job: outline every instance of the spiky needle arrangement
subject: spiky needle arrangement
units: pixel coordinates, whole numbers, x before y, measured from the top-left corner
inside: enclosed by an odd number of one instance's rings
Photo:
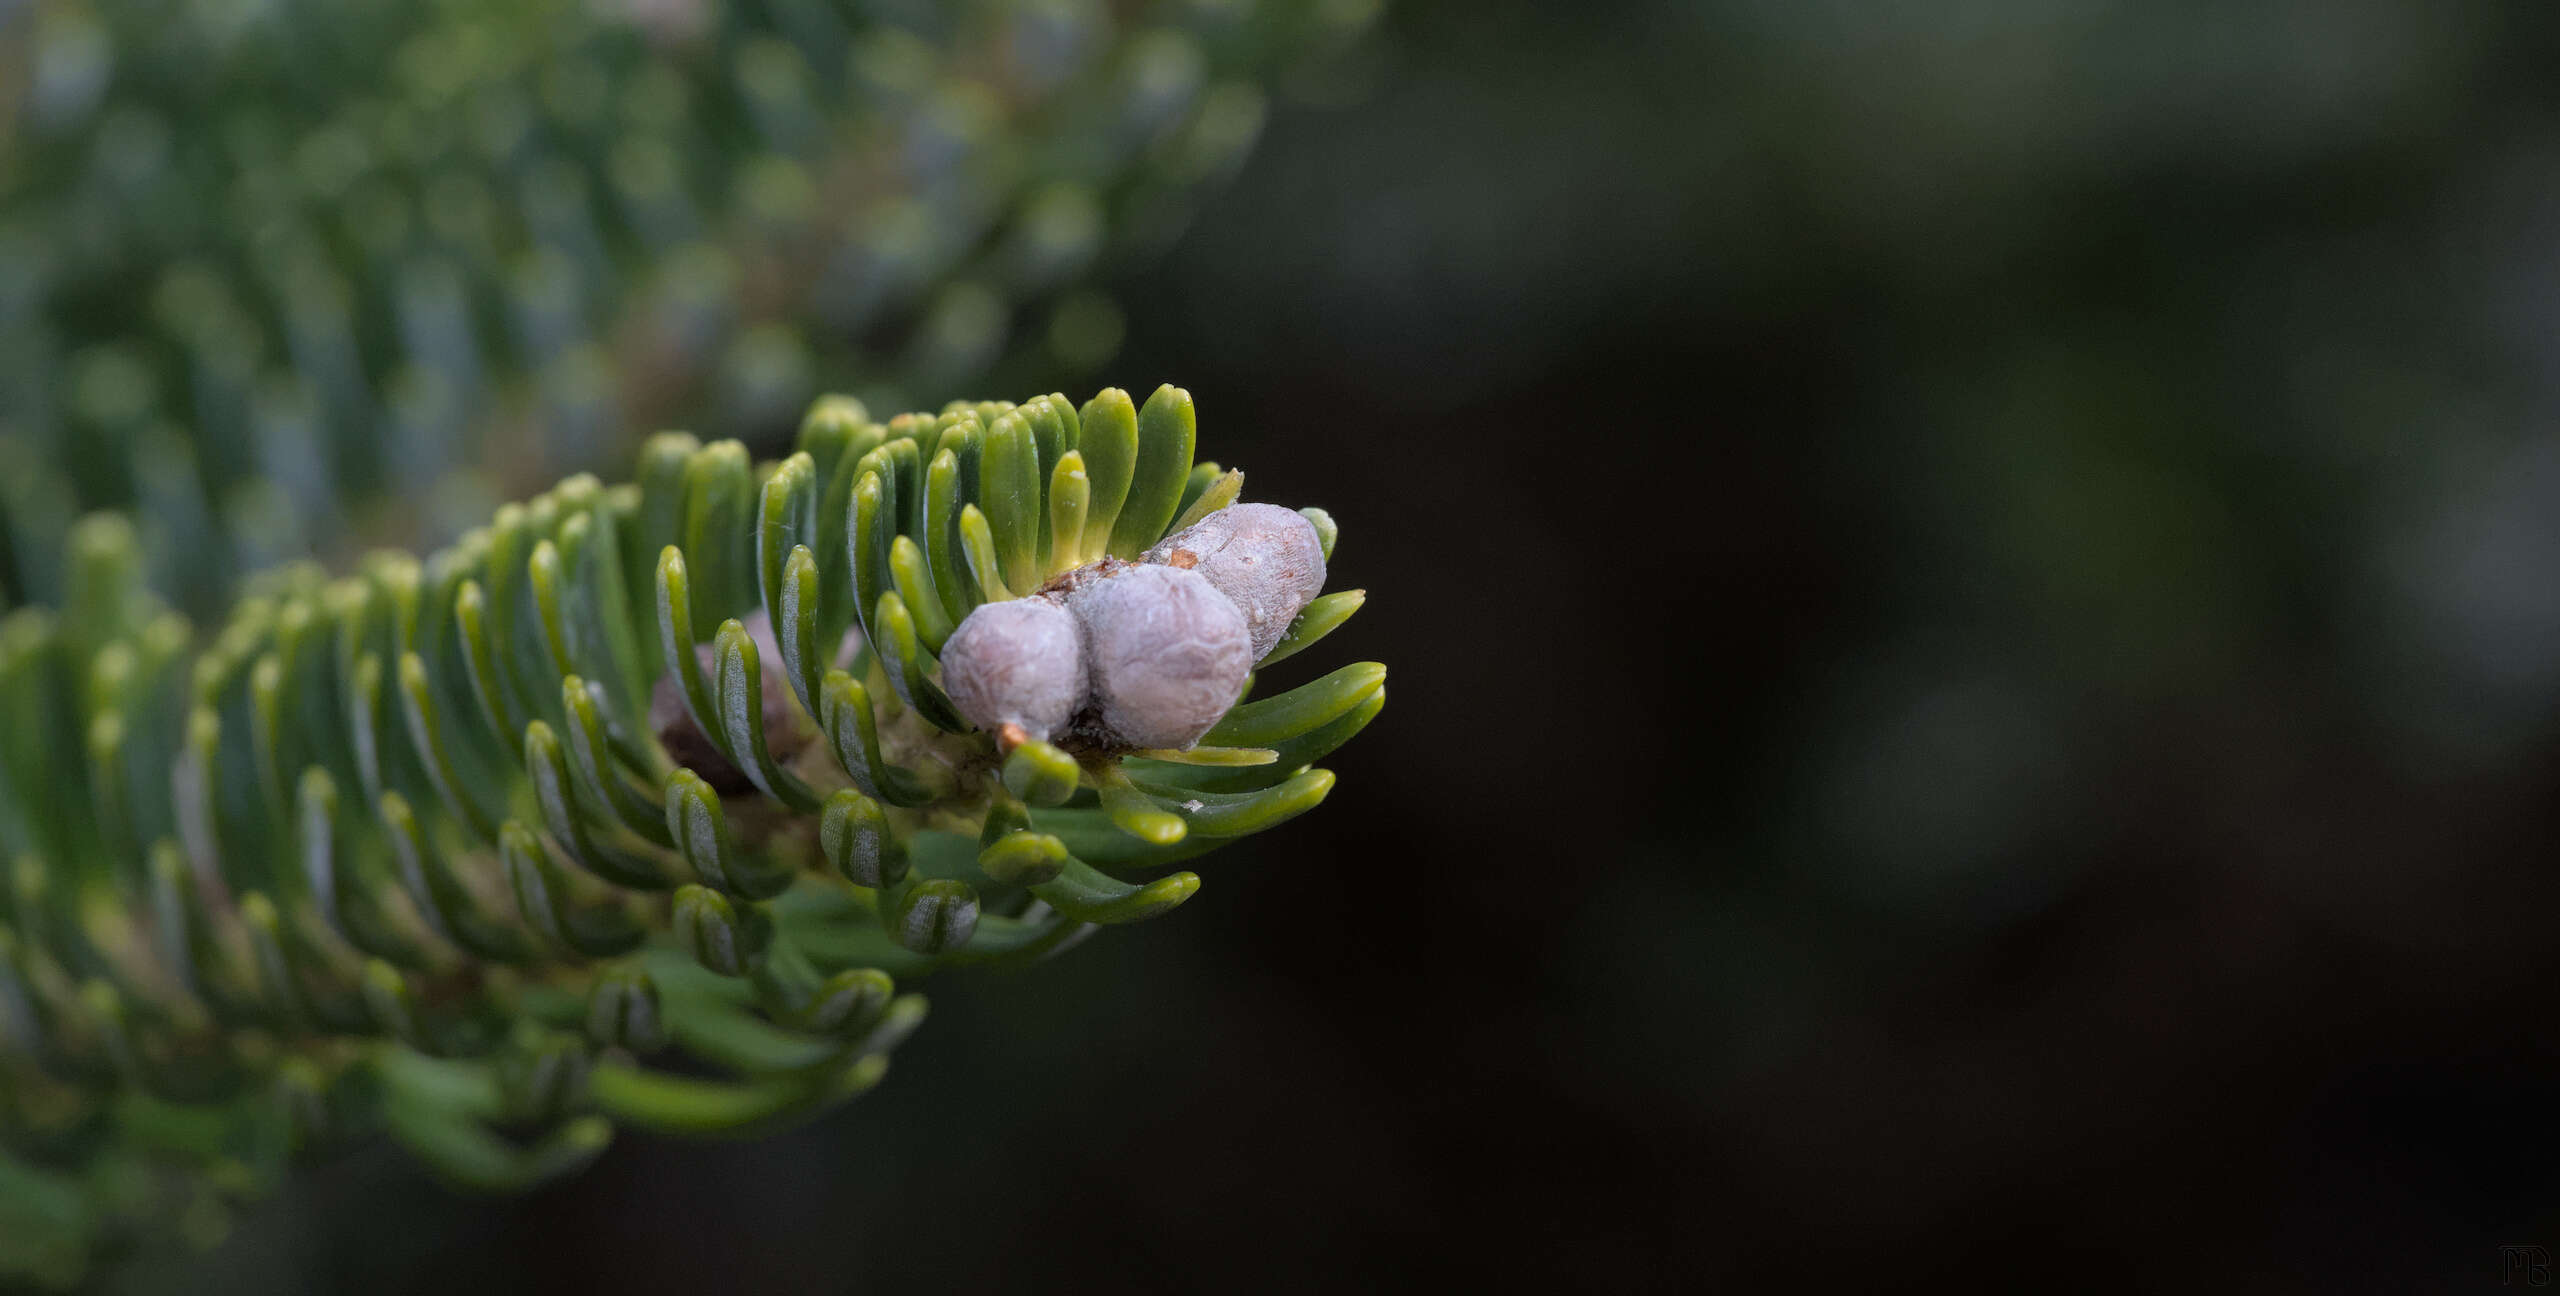
[[[1236,500],[1242,475],[1195,461],[1191,398],[1166,386],[1139,408],[1114,389],[1077,408],[1059,395],[872,420],[850,399],[820,400],[787,459],[756,467],[739,444],[660,434],[626,486],[574,477],[424,561],[379,554],[341,580],[306,565],[268,573],[205,642],[143,590],[131,527],[103,514],[75,529],[67,604],[0,620],[0,1058],[0,1273],[62,1281],[145,1222],[175,1219],[205,1237],[310,1147],[380,1126],[452,1181],[495,1189],[534,1183],[593,1158],[616,1125],[702,1136],[767,1131],[872,1087],[925,1005],[901,984],[941,966],[1023,963],[1182,904],[1200,883],[1181,863],[1312,808],[1335,780],[1310,764],[1356,734],[1383,706],[1384,667],[1361,663],[1231,709],[1190,749],[1144,751],[969,725],[943,690],[937,654],[977,607],[1128,560]],[[1356,590],[1306,602],[1260,665],[1310,647],[1361,605]],[[661,727],[649,719],[659,690],[680,704]],[[1331,519],[1304,512],[1329,555]]]

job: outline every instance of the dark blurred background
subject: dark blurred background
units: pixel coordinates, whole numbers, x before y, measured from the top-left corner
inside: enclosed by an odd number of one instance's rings
[[[1394,670],[1384,717],[1332,762],[1343,781],[1323,811],[1218,857],[1189,908],[1022,975],[951,978],[883,1088],[810,1130],[734,1147],[624,1138],[590,1174],[522,1202],[454,1197],[381,1148],[311,1175],[209,1260],[128,1273],[132,1291],[1283,1291],[1467,1285],[1592,1291],[1958,1278],[2262,1292],[2493,1286],[2505,1245],[2560,1244],[2560,948],[2560,434],[2560,12],[2538,3],[1731,0],[1604,5],[1402,0],[1352,96],[1276,109],[1256,154],[1163,261],[1115,282],[1130,334],[1104,381],[1193,391],[1208,455],[1249,468],[1256,497],[1328,507],[1344,526],[1333,582],[1374,596],[1335,643]]]

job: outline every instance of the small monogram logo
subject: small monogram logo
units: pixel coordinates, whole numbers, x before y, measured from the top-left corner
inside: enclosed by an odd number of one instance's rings
[[[2549,1287],[2554,1283],[2553,1255],[2547,1247],[2540,1245],[2508,1245],[2500,1247],[2502,1286]]]

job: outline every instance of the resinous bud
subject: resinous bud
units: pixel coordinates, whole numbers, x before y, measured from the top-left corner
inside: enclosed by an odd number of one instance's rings
[[[1143,748],[1188,748],[1219,720],[1236,701],[1253,661],[1247,625],[1239,608],[1196,571],[1170,566],[1138,565],[1075,588],[1069,604],[1084,625],[1091,684],[1091,719],[1106,737],[1124,746]]]
[[[1053,598],[1037,596],[981,605],[972,611],[948,639],[941,656],[944,689],[962,716],[981,728],[993,732],[1008,724],[1020,727],[1030,739],[1046,740],[1063,731],[1081,706],[1086,686],[1086,667],[1076,617]]]
[[[1325,567],[1321,545],[1313,524],[1293,510],[1269,504],[1241,503],[1210,513],[1199,522],[1161,541],[1142,556],[1146,563],[1189,566],[1232,602],[1243,616],[1250,637],[1252,660],[1259,661],[1279,642],[1296,616],[1324,587]]]

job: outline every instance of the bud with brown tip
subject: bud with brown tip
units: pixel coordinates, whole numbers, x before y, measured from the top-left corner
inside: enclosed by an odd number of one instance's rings
[[[1326,564],[1314,526],[1296,511],[1269,504],[1237,504],[1211,513],[1194,525],[1164,539],[1144,554],[1144,562],[1190,567],[1234,604],[1245,620],[1251,643],[1251,659],[1258,662],[1279,642],[1296,616],[1323,588]]]

